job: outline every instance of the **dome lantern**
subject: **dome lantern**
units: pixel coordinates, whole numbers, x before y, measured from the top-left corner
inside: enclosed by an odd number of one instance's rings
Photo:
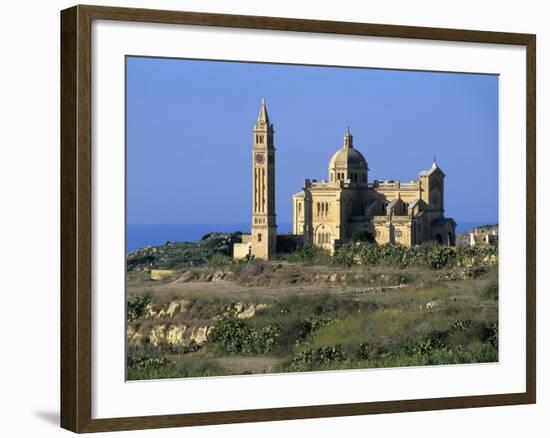
[[[329,181],[334,182],[339,181],[355,183],[367,183],[368,179],[368,165],[366,159],[358,150],[353,147],[353,137],[348,126],[348,130],[344,136],[344,144],[331,158],[328,169],[329,175]]]

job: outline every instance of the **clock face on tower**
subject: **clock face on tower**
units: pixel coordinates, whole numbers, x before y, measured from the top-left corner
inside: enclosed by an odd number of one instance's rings
[[[264,155],[260,154],[256,154],[255,159],[256,163],[261,164],[265,163],[264,162]]]

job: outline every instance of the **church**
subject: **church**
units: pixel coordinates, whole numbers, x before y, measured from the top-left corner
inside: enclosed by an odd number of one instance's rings
[[[410,246],[429,241],[451,246],[455,244],[455,220],[444,217],[444,173],[434,160],[430,168],[419,173],[417,180],[408,182],[395,180],[381,181],[368,179],[368,163],[364,156],[355,146],[349,127],[343,138],[343,143],[328,162],[328,180],[305,179],[302,190],[293,195],[292,234],[277,234],[275,206],[275,162],[274,129],[269,119],[265,101],[262,99],[260,111],[253,132],[252,163],[252,214],[251,233],[243,235],[242,243],[234,245],[234,258],[242,258],[250,254],[259,259],[269,260],[279,251],[287,251],[305,244],[312,244],[332,252],[340,245],[359,236],[380,244],[392,243]]]

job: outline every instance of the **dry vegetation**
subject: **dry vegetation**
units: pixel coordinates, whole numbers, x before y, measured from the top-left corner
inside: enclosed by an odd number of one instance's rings
[[[129,270],[127,280],[129,319],[128,379],[186,377],[341,369],[488,362],[498,361],[498,290],[497,265],[484,263],[482,257],[472,266],[457,267],[455,263],[436,269],[421,263],[402,266],[387,262],[365,265],[345,263],[335,264],[328,255],[314,252],[306,257],[302,253],[271,262],[252,261],[237,263],[216,255],[197,267],[183,267],[162,281],[151,281],[147,270]]]

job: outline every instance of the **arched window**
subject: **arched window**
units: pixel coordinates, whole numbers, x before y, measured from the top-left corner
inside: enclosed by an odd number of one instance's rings
[[[260,232],[258,235],[258,242],[261,242],[262,240],[262,235]]]
[[[319,217],[321,209],[320,204],[321,203],[317,202],[317,214]]]

